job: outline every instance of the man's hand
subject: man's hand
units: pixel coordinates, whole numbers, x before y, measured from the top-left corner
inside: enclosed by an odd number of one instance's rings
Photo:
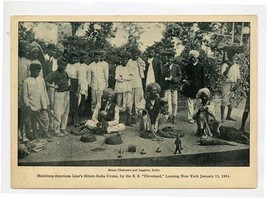
[[[188,86],[190,86],[190,82],[187,80],[183,80],[183,83]]]
[[[58,85],[54,85],[53,88],[56,90],[59,88]]]
[[[165,81],[166,80],[170,81],[171,79],[172,78],[165,77]]]

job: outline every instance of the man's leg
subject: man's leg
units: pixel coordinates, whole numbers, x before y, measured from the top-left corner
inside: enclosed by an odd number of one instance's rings
[[[116,94],[117,98],[117,105],[121,111],[122,110],[123,110],[124,107],[125,109],[124,103],[125,99],[124,101],[123,98],[124,93],[118,93]]]
[[[66,105],[64,99],[65,101],[64,93],[66,92],[56,92],[55,95],[54,112],[54,130],[55,136],[61,137],[66,136],[60,132],[60,128],[62,116],[63,115],[65,111],[65,107]]]
[[[135,107],[135,115],[138,115],[138,109],[143,108],[144,108],[143,105],[142,103],[141,105],[141,102],[143,98],[143,92],[142,88],[135,88],[135,101],[134,99]]]
[[[97,104],[97,91],[95,90],[91,90],[91,97],[92,95],[91,104],[91,109],[93,113]]]
[[[41,129],[42,133],[42,137],[47,139],[48,141],[52,141],[51,138],[52,137],[48,134],[49,120],[48,114],[47,110],[41,110],[41,111],[37,113],[37,117],[38,123]]]
[[[120,123],[114,126],[109,126],[107,129],[107,133],[113,133],[120,132],[124,130],[125,130],[125,125],[122,123]]]
[[[188,118],[189,123],[193,124],[194,122],[193,118],[194,110],[194,106],[195,100],[192,98],[187,98],[187,102],[188,110],[187,112]]]
[[[244,132],[245,130],[245,126],[250,110],[250,105],[249,107],[250,103],[250,99],[249,97],[246,101],[246,103],[244,111],[242,117],[242,121],[240,131]]]
[[[168,121],[170,121],[171,123],[172,119],[172,115],[173,117],[172,112],[172,105],[171,94],[171,90],[166,90],[165,92],[165,96],[164,97],[166,101],[167,99],[168,107],[168,111],[169,117]]]
[[[60,130],[64,135],[68,135],[68,133],[66,131],[68,119],[68,117],[70,109],[70,100],[69,93],[70,92],[66,91],[63,96],[64,97],[63,108],[62,106],[63,113],[61,117]]]
[[[85,126],[94,131],[96,131],[98,129],[95,122],[92,120],[88,120],[85,124]]]
[[[177,112],[178,95],[177,90],[173,90],[171,91],[172,107],[172,116],[173,114],[172,122],[173,124],[177,124],[176,118]]]

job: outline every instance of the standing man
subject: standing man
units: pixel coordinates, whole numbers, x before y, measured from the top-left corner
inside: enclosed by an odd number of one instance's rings
[[[101,62],[101,52],[97,51],[95,52],[94,53],[94,62],[93,62],[89,65],[88,74],[88,81],[89,85],[91,88],[91,96],[92,94],[91,106],[92,112],[94,111],[96,106],[101,100],[102,95],[104,90],[106,90],[108,85],[108,75],[106,69],[106,68]]]
[[[29,120],[23,104],[23,84],[24,80],[28,78],[30,71],[29,73],[30,62],[27,57],[28,57],[28,52],[30,43],[24,40],[20,40],[22,41],[19,41],[19,50],[18,69],[18,79],[19,83],[18,98],[18,112],[19,120],[18,118],[19,124],[19,139],[22,139],[23,142],[28,142],[27,133],[31,130],[30,125],[30,120]],[[25,126],[25,131],[24,129]]]
[[[142,83],[142,79],[144,78],[145,62],[139,57],[141,53],[139,49],[135,49],[135,48],[131,50],[131,58],[128,62],[126,67],[129,67],[132,74],[133,74],[132,83],[132,95],[133,107],[133,111],[134,119],[138,114],[138,109],[141,108],[141,101],[144,100],[144,95]]]
[[[74,126],[78,126],[79,125],[78,120],[78,94],[79,96],[78,89],[78,74],[79,60],[79,56],[77,53],[73,52],[69,54],[69,63],[66,68],[66,71],[70,79],[71,84],[70,87],[70,115],[72,120],[72,124],[74,124]]]
[[[79,53],[80,57],[79,59],[78,74],[78,94],[79,92],[78,101],[78,119],[80,124],[81,118],[82,117],[85,109],[85,100],[87,99],[88,95],[88,81],[87,76],[88,68],[89,68],[87,64],[85,63],[87,59],[88,55],[88,53],[83,51]]]
[[[225,55],[225,62],[222,66],[221,74],[225,77],[225,80],[223,86],[222,94],[221,113],[221,119],[223,123],[224,121],[224,116],[225,106],[229,107],[228,108],[227,117],[226,115],[226,120],[234,121],[236,120],[231,117],[232,108],[232,104],[233,100],[232,100],[234,93],[237,88],[239,83],[240,75],[239,65],[235,63],[234,57],[235,55],[235,53],[230,53],[230,51],[227,55],[227,53],[223,54]]]
[[[158,83],[160,82],[161,68],[161,61],[156,58],[155,57],[155,53],[154,48],[149,48],[148,51],[148,57],[146,61],[145,60],[146,65],[144,73],[145,74],[145,78],[141,81],[143,81],[143,86],[145,89],[147,85],[151,83]]]
[[[24,80],[23,87],[23,100],[29,116],[31,120],[33,129],[35,136],[35,138],[38,138],[37,129],[37,122],[42,132],[42,138],[46,138],[48,141],[52,141],[50,136],[48,133],[48,129],[49,121],[47,109],[49,109],[49,101],[47,93],[46,88],[45,82],[43,78],[39,76],[41,69],[41,65],[36,63],[31,63],[30,68],[31,76]]]
[[[181,69],[180,69],[179,65],[175,64],[174,63],[174,53],[170,52],[171,53],[165,53],[168,58],[168,63],[163,66],[162,71],[162,76],[165,81],[164,85],[165,93],[165,98],[168,102],[169,121],[173,123],[173,124],[177,124],[176,119],[178,103],[178,90],[182,77]]]
[[[196,102],[196,97],[198,90],[205,87],[205,75],[204,66],[200,63],[198,59],[199,55],[199,52],[195,50],[191,50],[189,53],[189,63],[185,66],[184,73],[184,77],[183,82],[185,86],[184,89],[184,94],[187,98],[187,100],[188,112],[187,110],[188,121],[190,124],[194,124],[193,113],[194,115],[194,106]]]
[[[70,104],[69,86],[70,84],[68,75],[66,71],[65,70],[68,64],[67,60],[62,57],[57,60],[58,65],[58,69],[55,71],[49,74],[45,79],[46,83],[48,87],[54,89],[54,104],[52,108],[53,108],[54,112],[53,120],[54,124],[54,132],[55,136],[59,137],[63,137],[69,134],[66,131],[69,112]]]

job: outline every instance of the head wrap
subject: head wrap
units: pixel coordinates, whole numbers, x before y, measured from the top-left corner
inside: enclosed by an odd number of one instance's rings
[[[198,100],[203,92],[206,96],[207,94],[208,99],[209,98],[211,97],[210,90],[207,88],[203,88],[199,90],[196,96],[197,99],[198,97]]]
[[[112,95],[114,96],[114,92],[113,89],[109,88],[107,88],[104,93],[105,95],[109,95],[107,94]]]
[[[33,41],[30,45],[30,47],[29,51],[32,52],[36,50],[39,50],[43,55],[43,51],[41,47],[38,43],[34,41],[34,43]]]
[[[152,88],[156,88],[158,93],[161,91],[161,88],[159,84],[157,83],[151,83],[147,85],[147,91],[150,92]]]
[[[25,40],[20,40],[19,42],[19,46],[20,48],[24,48],[28,45],[30,45],[30,43]]]
[[[199,52],[196,50],[191,50],[189,53],[189,57],[193,56],[194,58],[198,58],[199,56]]]

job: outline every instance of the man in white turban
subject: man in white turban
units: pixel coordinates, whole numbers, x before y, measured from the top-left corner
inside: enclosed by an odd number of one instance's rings
[[[189,63],[186,65],[183,78],[184,87],[184,91],[183,93],[187,98],[188,113],[187,111],[188,119],[188,121],[191,125],[195,122],[193,118],[194,110],[194,106],[196,102],[196,97],[197,93],[200,89],[205,87],[205,75],[204,66],[198,61],[199,53],[197,50],[191,50],[189,53]]]

